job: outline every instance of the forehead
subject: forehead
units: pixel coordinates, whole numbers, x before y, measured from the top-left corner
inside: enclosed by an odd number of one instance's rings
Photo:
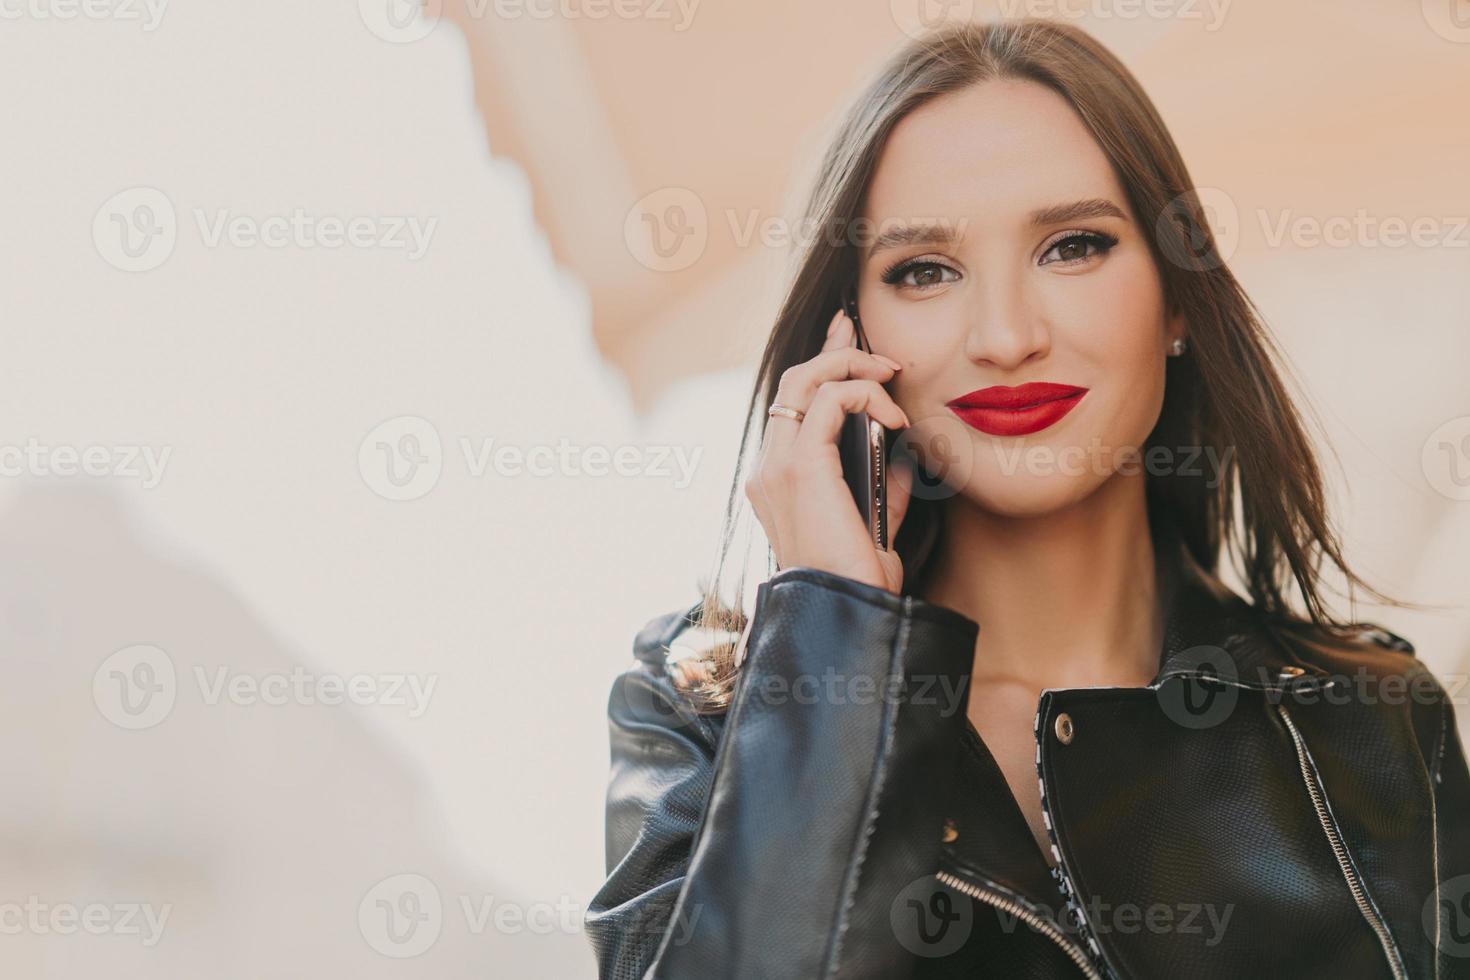
[[[1016,79],[996,79],[935,98],[898,122],[882,150],[866,199],[865,216],[871,219],[966,218],[979,228],[1024,221],[1033,209],[1080,198],[1099,197],[1111,199],[1126,211],[1129,206],[1111,165],[1074,109],[1060,94],[1038,83]]]

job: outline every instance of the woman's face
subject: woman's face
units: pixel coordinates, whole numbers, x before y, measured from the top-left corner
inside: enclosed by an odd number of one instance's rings
[[[959,492],[988,511],[1011,516],[1044,514],[1083,499],[1117,471],[1141,473],[1141,460],[1126,453],[1141,448],[1161,412],[1168,345],[1184,333],[1182,319],[1166,317],[1160,280],[1144,235],[1104,154],[1063,96],[1033,82],[1003,78],[934,99],[899,122],[884,148],[868,192],[864,217],[872,225],[860,261],[858,309],[871,348],[904,364],[887,387],[915,424],[901,439],[913,445],[925,470],[948,484],[930,497]],[[1021,386],[1035,381],[1070,387],[1019,392],[1020,403],[1052,397],[1051,406],[1027,409],[978,407],[954,400],[992,386]],[[889,236],[900,227],[938,226],[939,234]]]

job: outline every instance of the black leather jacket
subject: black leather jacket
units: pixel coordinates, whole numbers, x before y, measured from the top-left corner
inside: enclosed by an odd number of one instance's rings
[[[606,810],[607,881],[590,902],[585,924],[605,980],[841,977],[1470,978],[1470,780],[1450,698],[1403,638],[1366,623],[1361,647],[1308,648],[1184,559],[1159,563],[1166,629],[1158,675],[1148,688],[1048,689],[1040,698],[1036,720],[1037,766],[1052,847],[1051,862],[1041,854],[997,765],[966,716],[978,624],[952,610],[807,567],[783,569],[759,587],[740,683],[728,712],[694,715],[676,683],[670,643],[688,627],[698,605],[652,619],[634,640],[635,663],[615,682],[609,703],[613,765]]]

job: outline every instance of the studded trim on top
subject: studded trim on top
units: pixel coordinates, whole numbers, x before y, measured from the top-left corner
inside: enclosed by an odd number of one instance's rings
[[[1042,741],[1041,722],[1042,710],[1039,702],[1033,725],[1033,732],[1036,748],[1035,763],[1039,787],[1042,814],[1055,864],[1051,871],[1065,900],[1068,913],[1079,935],[1085,942],[1094,966],[1106,979],[1118,980],[1104,956],[1091,925],[1087,920],[1074,887],[1068,874],[1060,848],[1055,827],[1050,813],[1041,764],[1041,747]]]

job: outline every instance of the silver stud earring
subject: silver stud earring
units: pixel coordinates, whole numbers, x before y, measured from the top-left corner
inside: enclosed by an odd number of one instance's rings
[[[1177,338],[1173,340],[1170,349],[1170,356],[1180,356],[1188,349],[1187,341],[1183,338]]]

